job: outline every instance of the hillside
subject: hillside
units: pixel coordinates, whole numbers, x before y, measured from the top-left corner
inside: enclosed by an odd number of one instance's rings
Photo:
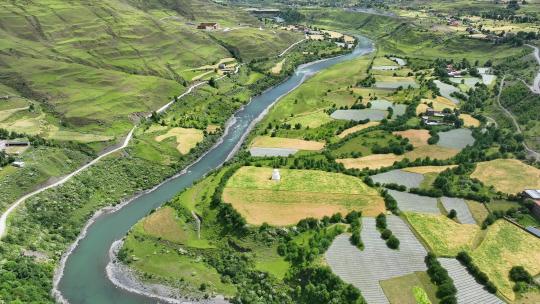
[[[3,121],[2,128],[50,137],[79,140],[88,134],[109,135],[99,140],[105,140],[125,134],[131,127],[137,113],[149,113],[164,104],[173,96],[182,92],[193,77],[190,69],[210,64],[232,55],[221,41],[225,40],[228,47],[249,49],[247,59],[280,52],[292,43],[300,39],[297,33],[263,31],[253,34],[253,28],[260,26],[255,18],[242,11],[204,1],[128,1],[118,0],[99,2],[46,0],[31,2],[5,1],[0,4],[0,95],[21,96],[26,104],[35,103],[37,111],[12,117],[10,121]],[[220,30],[212,31],[196,30],[198,22],[219,22]],[[228,36],[220,29],[233,28]],[[58,135],[58,131],[68,131],[72,133]],[[244,51],[236,53],[243,57]],[[250,39],[241,39],[245,34]],[[9,104],[2,107],[10,109]],[[235,29],[240,23],[242,28]]]

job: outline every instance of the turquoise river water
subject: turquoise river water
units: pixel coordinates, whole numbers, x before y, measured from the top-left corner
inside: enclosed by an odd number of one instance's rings
[[[160,206],[172,198],[180,191],[188,187],[214,169],[220,167],[239,146],[245,135],[250,131],[252,124],[273,104],[282,96],[290,92],[312,75],[333,65],[356,58],[372,51],[373,47],[372,42],[366,38],[360,36],[358,45],[350,54],[323,60],[300,66],[292,76],[282,83],[253,98],[249,104],[235,114],[228,129],[221,142],[213,147],[209,152],[188,168],[186,172],[175,177],[162,184],[154,190],[138,197],[122,208],[112,213],[106,213],[100,216],[88,227],[86,235],[78,244],[66,260],[63,276],[59,282],[58,288],[64,298],[72,304],[98,304],[116,303],[120,304],[155,303],[159,301],[124,290],[115,286],[107,277],[105,269],[109,261],[109,250],[113,242],[124,237],[131,227],[152,210]]]

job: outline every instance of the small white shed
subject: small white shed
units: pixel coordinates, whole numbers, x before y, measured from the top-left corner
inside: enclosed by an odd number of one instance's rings
[[[281,177],[278,169],[274,169],[272,175],[272,180],[276,180],[278,181],[282,178]]]

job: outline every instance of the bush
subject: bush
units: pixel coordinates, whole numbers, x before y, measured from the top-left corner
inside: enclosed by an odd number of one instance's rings
[[[376,218],[376,227],[379,229],[386,229],[387,227],[386,215],[384,213],[380,213]]]
[[[427,272],[431,279],[433,283],[437,285],[438,289],[436,294],[439,299],[441,299],[440,303],[449,304],[456,304],[457,302],[456,296],[457,291],[454,284],[452,279],[449,276],[447,271],[442,266],[439,262],[436,257],[433,253],[428,253],[425,259],[425,262],[428,268]]]
[[[533,279],[530,273],[522,266],[515,266],[510,270],[509,275],[511,280],[515,282],[521,282],[532,283]]]
[[[388,240],[392,235],[392,231],[389,229],[384,229],[381,234],[381,238],[385,240]]]
[[[387,246],[392,249],[398,249],[399,247],[400,241],[393,235],[392,234],[386,242]]]
[[[449,213],[448,214],[448,218],[453,219],[455,219],[457,215],[457,213],[455,209],[451,209]]]

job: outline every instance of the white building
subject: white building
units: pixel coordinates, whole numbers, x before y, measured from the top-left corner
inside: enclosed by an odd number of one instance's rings
[[[274,169],[272,175],[272,180],[276,180],[279,181],[281,179],[280,174],[278,169]]]

